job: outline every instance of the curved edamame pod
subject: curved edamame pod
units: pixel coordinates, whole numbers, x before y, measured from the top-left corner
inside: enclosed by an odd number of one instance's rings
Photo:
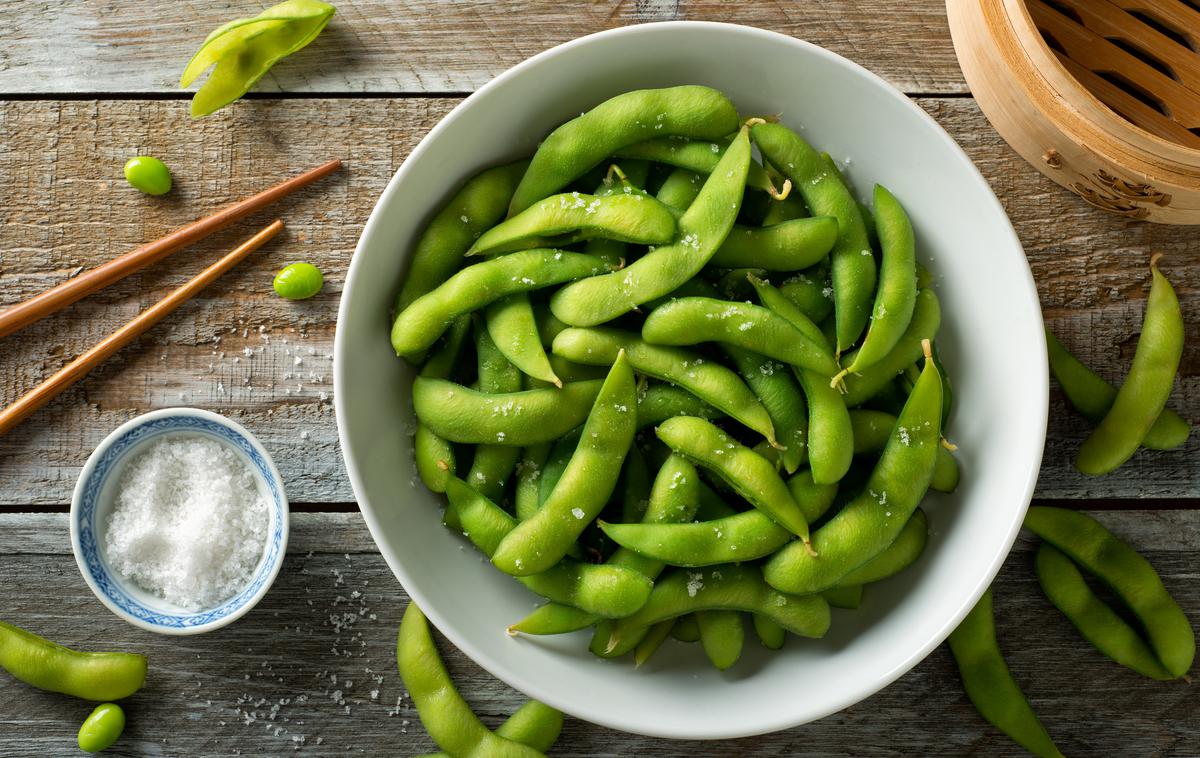
[[[550,308],[559,319],[575,326],[591,326],[607,322],[647,302],[669,294],[700,271],[727,237],[740,209],[750,153],[747,131],[744,127],[726,153],[716,171],[706,181],[697,197],[678,220],[675,243],[655,248],[624,269],[577,282],[561,288],[550,299]]]
[[[554,339],[553,352],[575,362],[596,365],[610,365],[620,350],[624,350],[632,367],[636,371],[681,387],[718,410],[764,436],[770,441],[775,441],[775,433],[768,412],[734,371],[694,353],[677,348],[647,344],[636,334],[605,327],[565,329]]]
[[[695,612],[702,648],[711,663],[719,670],[725,670],[732,666],[739,659],[744,643],[744,627],[741,612],[726,610],[705,610]]]
[[[674,451],[698,463],[716,474],[752,505],[781,526],[800,537],[804,545],[808,545],[809,535],[808,524],[801,509],[771,463],[709,422],[695,417],[676,417],[663,422],[656,430],[656,435]]]
[[[674,618],[650,626],[642,639],[634,649],[635,668],[639,668],[645,663],[670,635],[676,622]]]
[[[909,365],[920,359],[922,340],[932,340],[938,331],[941,319],[940,302],[932,289],[925,288],[918,291],[912,319],[904,333],[888,355],[860,372],[845,376],[843,399],[847,407],[854,407],[870,399],[879,392]],[[855,356],[853,352],[846,357],[846,363],[854,362]]]
[[[783,280],[779,287],[780,292],[791,302],[809,319],[815,323],[822,323],[833,311],[833,290],[829,277],[828,265],[818,264]]]
[[[604,268],[596,259],[586,255],[549,249],[534,249],[515,253],[472,265],[458,272],[432,291],[418,298],[396,316],[391,332],[392,344],[398,355],[407,356],[418,354],[431,346],[456,317],[479,309],[505,296],[532,290],[595,274]],[[497,345],[503,351],[505,347],[497,341]]]
[[[622,147],[615,152],[615,157],[641,159],[674,167],[687,172],[706,176],[714,172],[730,141],[724,138],[715,141],[695,140],[676,138],[662,138],[649,140]],[[747,187],[775,193],[776,189],[766,171],[757,162],[752,162],[749,168],[746,183]]]
[[[819,154],[796,133],[779,124],[763,123],[752,126],[752,135],[765,160],[790,179],[814,215],[831,215],[838,219],[839,237],[830,254],[834,297],[838,355],[855,344],[867,323],[876,282],[875,263],[865,225],[857,203],[837,173],[828,169]]]
[[[495,730],[496,736],[525,745],[543,752],[548,751],[558,739],[563,725],[563,713],[535,700],[528,700]],[[441,752],[417,757],[420,758],[451,758],[448,754]]]
[[[651,245],[668,243],[674,238],[676,227],[675,217],[665,205],[641,193],[598,195],[571,192],[548,197],[484,232],[466,252],[467,256],[504,253],[529,247],[548,247],[547,242],[566,235],[568,243],[598,237],[622,242]]]
[[[849,469],[853,456],[853,430],[846,404],[838,391],[832,387],[826,377],[816,372],[807,370],[796,370],[796,376],[807,400],[809,416],[808,457],[814,481],[824,484],[835,483],[841,480]]]
[[[911,223],[903,208],[893,195],[882,185],[876,185],[874,191],[874,215],[881,251],[878,286],[866,335],[861,346],[844,369],[844,373],[859,372],[882,359],[895,347],[911,321],[916,301],[917,285],[914,235]]]
[[[640,640],[644,628],[661,621],[697,611],[712,610],[737,610],[764,615],[796,635],[820,639],[828,630],[831,618],[828,603],[817,595],[799,596],[778,592],[764,582],[759,567],[751,565],[723,565],[700,570],[678,569],[663,575],[657,582],[649,599],[636,613],[614,622],[608,652],[614,655],[631,649],[630,640]]]
[[[764,565],[764,577],[774,588],[793,593],[818,592],[838,584],[847,574],[879,555],[896,539],[927,491],[940,443],[941,395],[942,387],[940,374],[931,358],[926,340],[926,362],[921,374],[901,413],[894,431],[861,493],[812,535],[812,548],[816,555],[795,545],[785,546]]]
[[[410,601],[403,617],[398,635],[396,652],[399,672],[427,731],[437,745],[451,755],[475,758],[544,758],[543,753],[520,743],[508,740],[493,733],[481,723],[455,688],[435,645],[425,616],[414,602]]]
[[[894,541],[881,553],[858,568],[845,575],[835,587],[856,585],[860,586],[885,579],[902,571],[918,559],[923,552],[927,542],[928,530],[928,521],[923,509],[917,508]]]
[[[722,413],[690,392],[670,384],[651,384],[638,392],[638,423],[639,429],[657,425],[666,419],[676,416],[694,416],[711,420],[721,417]]]
[[[527,293],[519,292],[487,304],[484,311],[488,331],[500,352],[527,376],[560,387],[562,381],[556,374],[550,364],[542,344],[530,301]]]
[[[702,297],[684,297],[671,300],[655,308],[646,319],[642,328],[642,337],[647,343],[677,346],[713,342],[731,344],[829,377],[838,372],[837,364],[822,342],[815,342],[785,319],[766,308],[749,304]]]
[[[516,482],[514,494],[514,508],[517,519],[522,521],[530,517],[540,506],[539,486],[544,467],[550,454],[551,446],[549,442],[543,442],[528,447],[523,450],[516,472]]]
[[[440,493],[445,491],[447,479],[455,474],[456,464],[455,452],[450,442],[437,435],[418,419],[413,442],[415,461],[418,475],[431,491]],[[470,324],[470,319],[464,316],[457,318],[446,333],[443,345],[426,362],[421,371],[421,375],[433,378],[445,379],[452,373],[460,355],[462,345]]]
[[[849,415],[853,434],[853,451],[855,455],[878,452],[883,450],[896,426],[897,418],[890,413],[874,410],[857,408],[849,411]],[[943,446],[939,446],[930,488],[935,491],[949,493],[956,489],[960,476],[957,462],[953,455]]]
[[[1083,637],[1102,653],[1118,663],[1148,677],[1159,680],[1168,680],[1176,678],[1165,669],[1154,653],[1137,632],[1093,592],[1072,560],[1048,543],[1042,543],[1037,551],[1035,565],[1039,583],[1047,597],[1067,618]]]
[[[481,444],[476,447],[473,461],[466,478],[467,483],[493,501],[499,501],[503,496],[505,485],[517,464],[521,450],[513,446]],[[495,346],[481,320],[475,318],[474,331],[478,369],[478,385],[481,392],[489,394],[516,392],[522,388],[522,373],[506,359]]]
[[[516,578],[528,589],[557,603],[567,605],[607,618],[619,618],[631,614],[644,603],[653,586],[650,580],[638,572],[618,566],[584,563],[566,557],[547,571],[534,575]],[[465,536],[489,559],[505,535],[518,524],[513,517],[457,478],[451,478],[447,488],[448,501]]]
[[[537,511],[510,531],[499,544],[492,558],[493,565],[513,576],[527,576],[548,570],[563,557],[589,523],[599,514],[615,488],[617,478],[636,431],[636,383],[625,354],[621,352],[614,363],[585,422],[579,443],[569,463],[548,497]]]
[[[1097,521],[1084,513],[1043,506],[1033,506],[1026,514],[1024,526],[1067,555],[1084,570],[1098,578],[1113,590],[1118,598],[1128,606],[1144,628],[1150,645],[1167,671],[1175,678],[1187,673],[1194,659],[1196,647],[1194,632],[1186,616],[1162,584],[1161,578],[1145,558],[1116,537]]]
[[[612,98],[558,127],[541,143],[515,193],[510,206],[509,215],[515,215],[539,200],[558,191],[622,148],[652,138],[674,136],[715,139],[736,131],[738,124],[737,110],[725,95],[709,87],[688,85],[667,88],[631,91]]]
[[[577,427],[561,437],[554,443],[543,467],[539,483],[537,507],[540,508],[542,503],[547,499],[561,477],[577,447],[582,433],[582,427]]]
[[[1000,652],[996,637],[992,606],[992,594],[990,588],[949,638],[949,646],[958,666],[966,692],[981,715],[1024,748],[1040,758],[1063,758],[1013,678]]]
[[[463,264],[463,256],[475,240],[504,217],[513,193],[528,165],[527,160],[485,170],[468,181],[433,218],[417,241],[404,282],[395,302],[395,311],[400,312],[419,297],[431,291],[444,282]]]
[[[796,537],[790,531],[778,525],[763,512],[754,509],[714,520],[667,524],[612,524],[600,521],[601,530],[623,548],[669,565],[693,568],[734,562],[749,561],[771,555]]]
[[[1141,331],[1131,367],[1110,408],[1098,426],[1082,445],[1076,459],[1076,467],[1085,474],[1100,475],[1116,469],[1134,454],[1164,409],[1171,392],[1182,355],[1184,342],[1184,325],[1179,302],[1171,285],[1158,269],[1157,262],[1162,254],[1156,254],[1151,259],[1152,284]]]
[[[1111,407],[1117,395],[1117,389],[1081,362],[1047,329],[1046,334],[1050,369],[1072,407],[1093,423],[1100,423]],[[1185,443],[1190,433],[1190,424],[1171,409],[1165,407],[1147,433],[1142,442],[1143,447],[1158,450],[1172,449]]]
[[[655,198],[681,215],[688,208],[698,195],[704,183],[704,177],[699,174],[678,167],[668,175],[659,189]]]
[[[759,614],[752,614],[753,625],[756,635],[764,647],[771,650],[781,649],[786,639],[786,630],[773,620]]]
[[[786,366],[762,355],[727,343],[723,348],[741,375],[767,411],[772,421],[778,443],[783,446],[781,457],[784,470],[789,474],[794,473],[807,456],[808,416],[802,393],[791,372]]]
[[[758,228],[735,226],[724,242],[709,261],[710,266],[722,268],[753,268],[771,271],[795,271],[814,265],[826,257],[838,236],[838,222],[831,215],[796,219]]]
[[[426,377],[417,377],[413,382],[412,401],[417,418],[436,434],[453,442],[526,446],[557,439],[584,421],[602,384],[601,380],[570,383],[561,388],[548,388],[489,395],[452,382]]]

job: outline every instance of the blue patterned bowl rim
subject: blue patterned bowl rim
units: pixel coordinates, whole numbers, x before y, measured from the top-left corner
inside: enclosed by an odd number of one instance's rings
[[[232,421],[212,412],[195,409],[172,408],[149,413],[126,422],[102,442],[85,465],[76,488],[71,514],[71,527],[75,556],[86,581],[100,600],[116,613],[139,626],[164,633],[189,634],[219,627],[243,615],[263,596],[278,573],[286,547],[288,532],[288,505],[278,472],[268,454],[246,429]],[[108,479],[121,459],[139,444],[153,437],[180,433],[206,434],[220,439],[242,454],[260,474],[269,491],[272,507],[270,532],[264,555],[253,578],[243,590],[216,607],[196,612],[171,612],[150,607],[130,594],[100,557],[98,511],[100,496]]]

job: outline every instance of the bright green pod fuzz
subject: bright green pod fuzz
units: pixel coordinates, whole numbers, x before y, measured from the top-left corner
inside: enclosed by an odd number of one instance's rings
[[[315,296],[320,290],[324,282],[323,275],[317,267],[305,262],[291,264],[279,271],[273,281],[273,288],[280,297],[291,300],[303,300]]]
[[[159,159],[149,156],[136,156],[126,162],[123,169],[125,178],[130,185],[143,193],[155,196],[164,195],[172,189],[172,176],[168,167]]]

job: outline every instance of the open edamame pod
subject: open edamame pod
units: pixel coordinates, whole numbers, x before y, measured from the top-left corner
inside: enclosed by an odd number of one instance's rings
[[[1142,443],[1164,409],[1172,389],[1183,351],[1184,329],[1182,314],[1175,292],[1156,264],[1162,254],[1155,254],[1150,261],[1152,284],[1141,331],[1131,368],[1105,417],[1080,448],[1075,465],[1084,474],[1099,475],[1114,470],[1130,458]]]
[[[686,85],[675,87],[632,91],[618,95],[558,127],[539,146],[512,200],[509,215],[515,215],[536,202],[560,190],[622,148],[653,138],[677,136],[716,140],[737,130],[738,120],[736,109],[725,95],[710,87]]]
[[[837,584],[849,573],[884,552],[901,532],[927,491],[940,445],[941,397],[942,386],[940,374],[931,358],[927,340],[924,344],[926,357],[925,366],[899,417],[895,428],[862,492],[812,535],[812,553],[797,545],[788,545],[764,564],[764,577],[777,590],[794,593],[819,592]]]
[[[59,645],[13,625],[0,621],[0,667],[16,678],[42,690],[61,693],[87,700],[104,702],[118,700],[128,697],[140,690],[146,678],[147,662],[144,655],[115,652],[81,652]]]
[[[1031,708],[1025,696],[1013,678],[999,650],[994,622],[990,588],[949,638],[949,646],[958,666],[963,683],[969,698],[983,717],[1028,751],[1041,758],[1064,758]]]
[[[526,446],[557,439],[584,421],[602,385],[601,379],[571,383],[560,388],[547,388],[496,394],[482,393],[449,381],[419,376],[414,380],[412,394],[413,406],[418,420],[439,436],[449,441],[463,443]]]
[[[1043,506],[1033,506],[1026,514],[1024,526],[1067,555],[1084,570],[1100,579],[1129,607],[1144,629],[1151,647],[1167,671],[1174,677],[1182,677],[1190,668],[1196,652],[1195,636],[1188,618],[1164,587],[1158,574],[1142,556],[1115,536],[1096,520],[1081,512]]]

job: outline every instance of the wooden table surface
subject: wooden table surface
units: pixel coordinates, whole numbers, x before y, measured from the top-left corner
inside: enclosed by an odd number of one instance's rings
[[[332,343],[338,297],[354,245],[377,195],[416,142],[464,96],[521,59],[580,35],[627,24],[680,18],[736,22],[772,29],[823,45],[868,67],[913,97],[966,149],[1006,208],[1027,251],[1049,326],[1089,364],[1116,381],[1132,355],[1145,303],[1147,252],[1162,249],[1194,340],[1200,321],[1200,229],[1145,225],[1102,215],[1025,165],[989,126],[968,92],[955,60],[940,0],[842,0],[736,3],[707,1],[477,2],[341,0],[335,21],[309,49],[277,66],[247,99],[203,121],[191,121],[176,77],[204,34],[229,18],[257,13],[255,2],[0,0],[0,309],[225,204],[334,156],[348,161],[343,173],[276,206],[289,225],[283,239],[244,263],[0,442],[0,617],[80,647],[113,646],[148,652],[153,670],[147,688],[129,702],[130,725],[114,755],[408,754],[432,749],[395,672],[394,635],[407,597],[382,561],[357,512],[338,449],[332,404]],[[104,435],[133,415],[174,404],[209,408],[246,424],[275,455],[293,505],[293,535],[285,568],[272,591],[245,619],[217,633],[175,639],[136,631],[103,609],[89,592],[71,559],[66,512],[79,467]],[[1014,673],[1067,755],[1200,756],[1200,687],[1144,680],[1096,655],[1051,608],[1033,581],[1029,543],[1021,541],[996,585],[1000,635]],[[859,705],[806,727],[731,743],[682,743],[641,738],[570,720],[554,755],[1023,756],[1022,751],[978,718],[962,692],[944,647],[895,684]],[[1054,392],[1038,501],[1088,509],[1146,554],[1194,621],[1200,617],[1200,434],[1178,451],[1139,455],[1112,476],[1088,480],[1070,469],[1071,455],[1087,430]],[[0,342],[0,398],[8,402],[173,288],[271,217],[262,213]],[[69,754],[85,705],[0,679],[0,755]],[[464,693],[490,725],[514,709],[521,698],[453,650],[445,655]],[[326,272],[326,287],[314,300],[293,304],[272,296],[266,284],[284,259],[311,260]],[[123,161],[138,152],[160,156],[176,174],[176,190],[161,200],[130,191],[120,175]],[[1186,351],[1171,405],[1192,420],[1200,419],[1200,353]]]

